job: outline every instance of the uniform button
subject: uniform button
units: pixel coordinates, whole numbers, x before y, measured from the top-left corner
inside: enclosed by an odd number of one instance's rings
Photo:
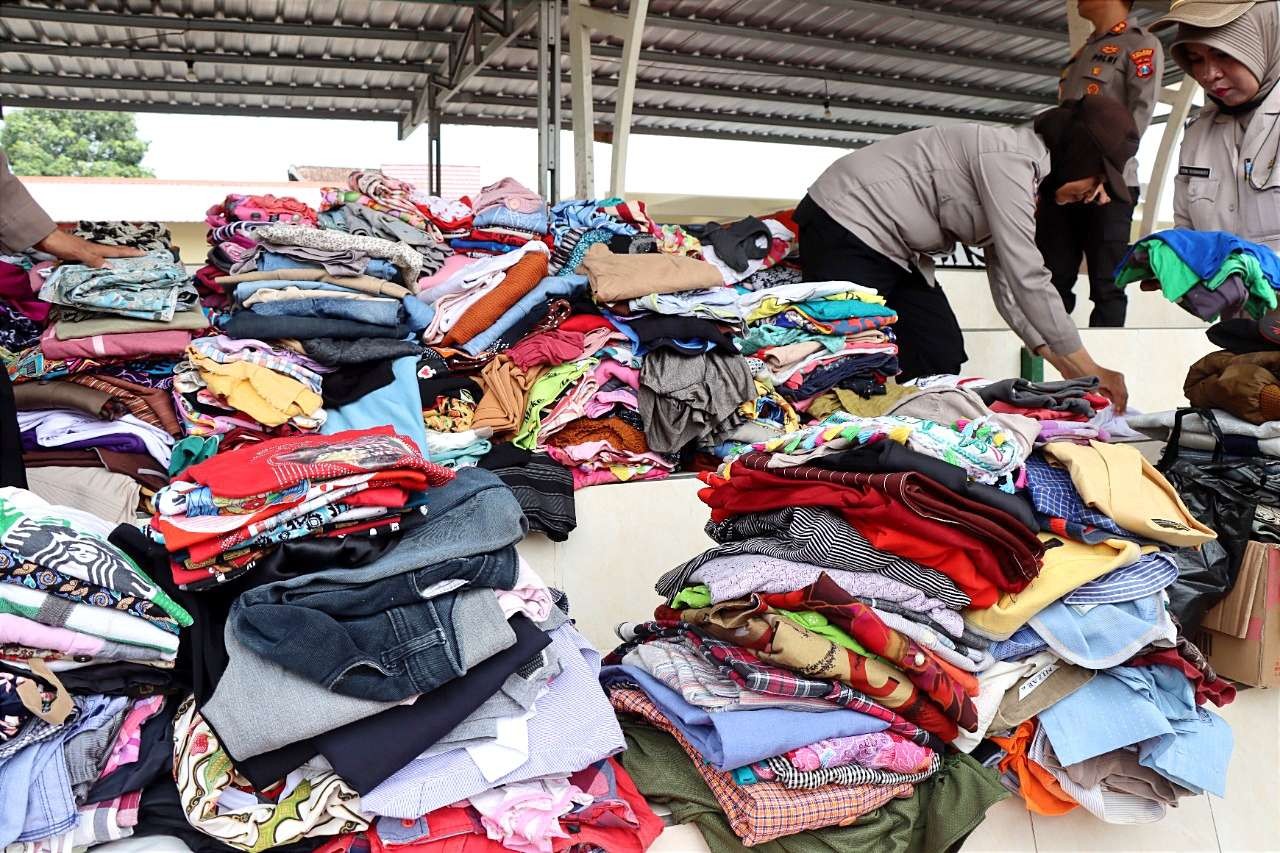
[[[926,663],[926,658],[923,652],[917,652],[914,657],[914,662],[916,666],[922,666]]]
[[[1229,206],[1229,210],[1230,212],[1234,212],[1236,210],[1236,206],[1234,204]]]

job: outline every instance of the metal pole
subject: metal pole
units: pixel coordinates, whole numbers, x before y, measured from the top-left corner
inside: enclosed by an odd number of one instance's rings
[[[560,200],[560,132],[562,120],[562,35],[562,18],[559,0],[542,0],[547,7],[548,37],[545,48],[548,55],[549,117],[547,159],[547,173],[549,192],[546,197],[553,204]]]
[[[594,104],[592,88],[592,46],[590,40],[590,31],[582,15],[583,9],[582,0],[569,0],[568,29],[570,44],[570,69],[572,116],[572,125],[574,140],[575,196],[584,199],[595,198],[594,160]]]
[[[549,27],[549,10],[547,0],[539,0],[537,14],[536,38],[537,48],[536,52],[537,64],[536,110],[538,160],[538,192],[544,198],[548,197],[547,177],[549,160],[549,141],[547,137],[547,128],[550,112],[550,90],[549,79],[550,71],[546,46]]]

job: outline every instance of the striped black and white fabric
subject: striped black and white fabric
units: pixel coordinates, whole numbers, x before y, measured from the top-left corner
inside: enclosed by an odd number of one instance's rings
[[[811,789],[831,784],[848,785],[888,785],[913,784],[926,780],[935,773],[940,765],[940,758],[935,754],[927,770],[912,774],[905,774],[853,765],[823,768],[813,771],[800,771],[783,757],[773,757],[766,760],[767,767],[774,773],[777,782],[787,788],[796,789]]]
[[[970,605],[970,598],[945,574],[875,548],[863,535],[830,510],[796,506],[769,512],[736,516],[723,522],[709,522],[705,529],[708,535],[721,544],[663,575],[655,586],[656,591],[669,599],[682,588],[697,569],[714,559],[745,554],[756,554],[840,570],[878,573],[918,589],[956,609]]]

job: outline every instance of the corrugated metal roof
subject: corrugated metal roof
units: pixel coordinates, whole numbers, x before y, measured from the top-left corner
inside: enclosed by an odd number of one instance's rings
[[[1058,0],[950,0],[946,4],[836,0],[651,0],[638,71],[633,127],[635,132],[856,145],[904,130],[953,120],[1018,121],[1053,103],[1058,68],[1069,58],[1064,5]],[[442,3],[398,0],[6,0],[0,4],[0,97],[5,105],[345,118],[405,121],[430,79],[469,57],[462,40],[479,4],[498,15],[502,2]],[[536,60],[531,33],[519,34],[461,87],[440,111],[445,123],[531,125],[536,117]],[[592,49],[597,121],[608,129],[622,48],[603,36]],[[623,11],[625,0],[593,0],[598,8]],[[1150,20],[1156,12],[1139,7],[1138,20]]]

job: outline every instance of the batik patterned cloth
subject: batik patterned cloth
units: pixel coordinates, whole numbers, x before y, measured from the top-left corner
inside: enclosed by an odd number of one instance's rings
[[[199,297],[191,278],[182,265],[175,262],[171,254],[162,251],[135,258],[110,259],[104,267],[96,268],[78,264],[65,264],[57,266],[41,288],[40,298],[46,302],[149,320],[169,322],[179,308],[189,308],[197,304]]]
[[[684,638],[706,659],[719,666],[720,671],[749,690],[777,697],[821,699],[837,707],[848,708],[888,722],[892,731],[914,742],[938,751],[944,750],[944,742],[932,734],[847,684],[803,676],[792,671],[767,664],[748,650],[715,638],[684,623],[669,620],[629,624],[625,626],[626,643],[606,659],[605,663],[617,663],[625,652],[635,644],[648,642],[653,639]]]
[[[196,711],[194,699],[189,697],[179,709],[174,726],[174,773],[184,811],[193,827],[232,847],[254,853],[307,838],[338,835],[362,831],[369,827],[369,818],[361,813],[359,795],[332,771],[318,771],[305,767],[289,774],[278,797],[270,799],[255,791],[247,780],[239,775],[211,728]]]
[[[146,620],[166,631],[176,635],[181,625],[154,602],[133,594],[127,594],[25,561],[8,548],[0,547],[0,583],[16,584],[47,593],[66,600],[121,611]]]

